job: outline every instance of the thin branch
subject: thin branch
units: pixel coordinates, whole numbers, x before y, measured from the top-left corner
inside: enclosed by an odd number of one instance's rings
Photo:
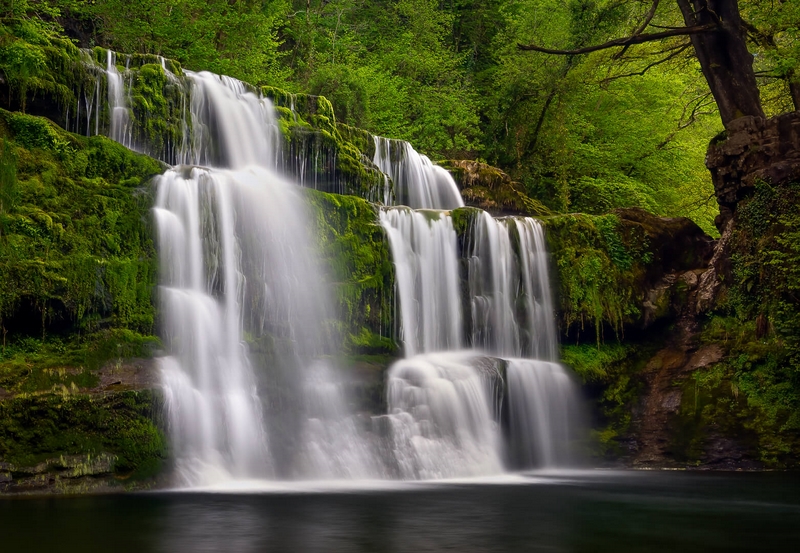
[[[547,48],[534,45],[526,45],[518,44],[518,49],[525,51],[534,51],[548,54],[559,55],[578,55],[615,47],[626,46],[648,42],[676,36],[684,36],[708,32],[714,30],[719,26],[715,23],[707,24],[681,28],[658,33],[644,34],[615,39],[602,44],[571,50],[564,50]]]
[[[653,0],[650,9],[641,24],[633,31],[632,36],[638,36],[645,30],[652,20],[659,4],[661,0]],[[622,49],[613,56],[613,59],[620,59],[626,53],[630,46],[630,44],[626,44]]]
[[[633,32],[633,36],[639,35],[645,30],[652,20],[659,4],[660,0],[654,0],[644,20],[638,28]]]
[[[767,49],[773,49],[777,47],[774,39],[774,35],[763,32],[756,27],[751,23],[744,19],[742,19],[742,25],[755,43]]]
[[[645,66],[642,70],[624,74],[616,75],[608,77],[601,82],[602,85],[606,85],[611,82],[618,79],[634,76],[643,76],[646,72],[654,67],[667,62],[678,56],[692,46],[691,43],[686,43],[681,45],[673,50],[672,52],[665,57],[655,61]]]
[[[684,26],[677,27],[673,26],[668,26],[653,24],[651,22],[650,27],[658,29],[667,30],[671,30],[682,29],[686,27]]]
[[[696,212],[703,208],[708,208],[712,201],[716,200],[716,196],[714,192],[703,198],[692,201],[687,201],[678,205],[681,210],[686,210],[690,213]]]
[[[702,108],[704,108],[715,105],[715,101],[713,99],[704,102],[698,103],[692,111],[689,118],[685,123],[679,124],[678,129],[682,130],[687,128],[697,121],[700,116],[708,115],[712,115],[714,112],[713,108],[712,110],[701,111]]]

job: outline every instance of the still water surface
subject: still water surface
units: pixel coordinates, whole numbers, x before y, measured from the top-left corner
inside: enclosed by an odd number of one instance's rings
[[[293,485],[279,488],[266,484],[199,492],[161,492],[69,498],[65,497],[0,499],[0,549],[3,553],[30,552],[167,552],[364,552],[391,553],[445,551],[462,553],[543,551],[554,552],[673,552],[800,551],[800,473],[724,474],[659,472],[591,472],[506,477],[495,480],[435,484]]]

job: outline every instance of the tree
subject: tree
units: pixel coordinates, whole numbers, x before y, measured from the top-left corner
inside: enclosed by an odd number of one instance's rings
[[[651,28],[656,28],[653,22],[661,7],[661,0],[652,0],[633,32],[628,36],[611,40],[601,44],[568,50],[557,49],[534,45],[519,45],[519,49],[569,56],[573,56],[611,48],[620,48],[618,55],[622,55],[632,46],[646,42],[659,41],[684,35],[689,38],[711,92],[717,104],[723,124],[727,127],[733,120],[745,116],[765,117],[759,93],[758,84],[753,66],[753,57],[748,48],[748,37],[760,39],[767,43],[774,42],[774,35],[760,32],[753,24],[742,20],[738,0],[675,0],[684,25],[676,27],[665,27],[655,32],[644,32]],[[792,67],[782,71],[789,79],[792,92],[796,89]]]

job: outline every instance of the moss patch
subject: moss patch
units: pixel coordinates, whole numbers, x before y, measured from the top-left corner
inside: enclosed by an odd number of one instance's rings
[[[0,318],[5,332],[15,336],[45,336],[68,327],[91,333],[103,328],[125,328],[139,333],[152,334],[154,319],[152,291],[155,280],[155,254],[149,226],[150,193],[146,185],[150,177],[162,171],[161,165],[152,159],[136,154],[103,137],[82,138],[62,131],[45,119],[0,111],[0,138],[3,142],[3,164],[14,164],[13,191],[0,212],[0,277],[4,284],[0,293]]]
[[[291,94],[273,87],[262,87],[261,92],[274,101],[280,118],[279,122],[285,143],[282,151],[284,168],[305,186],[331,193],[359,196],[371,201],[379,202],[384,200],[385,177],[371,162],[374,147],[370,135],[364,131],[337,124],[330,102],[325,97],[302,94]]]
[[[646,284],[643,278],[646,272],[644,267],[652,258],[628,245],[626,229],[615,215],[597,216],[574,214],[544,218],[548,241],[559,290],[559,320],[563,334],[573,332],[578,339],[586,328],[593,329],[597,343],[603,338],[603,329],[609,327],[620,336],[624,323],[635,321],[641,313],[640,306]]]
[[[113,472],[120,477],[142,478],[154,475],[159,469],[166,456],[166,441],[162,432],[153,421],[159,419],[159,403],[151,391],[129,391],[98,397],[85,395],[53,394],[17,397],[0,401],[0,460],[21,467],[30,466],[58,455],[109,454],[116,456]]]
[[[335,282],[338,312],[337,329],[343,338],[344,350],[350,352],[372,353],[393,352],[396,347],[392,338],[394,314],[393,293],[394,271],[388,246],[375,207],[361,198],[331,194],[310,190],[306,192],[312,209],[315,227],[312,234],[317,237],[319,248]]]

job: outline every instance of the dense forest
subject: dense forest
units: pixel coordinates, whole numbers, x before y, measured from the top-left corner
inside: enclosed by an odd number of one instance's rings
[[[32,2],[13,0],[3,14],[6,25],[18,19],[48,32],[63,32],[83,47],[104,46],[123,52],[152,53],[180,61],[186,68],[227,74],[255,84],[326,96],[333,104],[338,120],[380,135],[406,139],[434,158],[474,158],[501,167],[554,210],[599,213],[615,207],[640,206],[658,214],[690,216],[710,233],[716,208],[703,158],[708,141],[723,128],[688,36],[675,36],[639,45],[565,56],[521,50],[518,45],[531,43],[568,50],[589,46],[631,33],[647,14],[651,1],[621,1],[461,0],[211,1],[118,2],[109,0]],[[770,115],[793,110],[789,87],[798,61],[797,8],[792,2],[741,2],[765,111]],[[38,60],[35,51],[4,51],[4,62],[16,68],[7,77],[35,82]],[[663,1],[648,23],[655,30],[682,26],[678,4]]]
[[[369,134],[402,139],[458,175],[480,165],[524,197],[524,214],[544,216],[559,294],[558,312],[562,360],[577,372],[597,407],[593,454],[607,461],[633,455],[635,433],[639,459],[750,468],[795,466],[800,448],[800,142],[800,3],[790,1],[526,0],[9,0],[0,10],[0,132],[0,272],[8,286],[0,295],[0,316],[18,327],[3,331],[0,389],[14,390],[0,410],[7,432],[0,428],[0,456],[30,464],[55,451],[112,451],[119,455],[117,473],[154,474],[166,449],[148,392],[127,390],[121,398],[67,399],[69,389],[91,389],[118,378],[102,368],[117,359],[118,370],[136,373],[122,358],[150,358],[159,347],[151,292],[155,279],[154,245],[144,216],[153,198],[142,184],[166,166],[103,138],[77,136],[24,113],[33,111],[59,122],[60,113],[28,109],[46,97],[59,109],[79,103],[71,94],[86,76],[75,70],[79,47],[98,58],[98,47],[138,55],[135,100],[151,114],[152,134],[168,133],[174,100],[160,95],[167,67],[228,74],[259,88],[295,119],[282,121],[284,133],[315,131],[338,147],[340,166],[351,168],[363,184],[375,177],[355,161],[370,148]],[[368,203],[349,196],[310,196],[320,212],[317,233],[342,259],[337,277],[347,353],[366,365],[383,363],[396,352],[380,330],[389,325],[390,260]],[[54,423],[40,433],[23,428],[31,409]],[[28,396],[55,386],[63,391],[59,399]],[[679,406],[666,413],[662,406],[680,388]],[[672,433],[668,447],[659,435],[668,422]],[[76,428],[74,436],[56,433],[58,424]],[[98,424],[107,430],[99,437],[86,430]],[[66,321],[52,310],[64,307],[70,314]],[[69,422],[58,412],[69,401]],[[729,446],[730,435],[745,445]]]

